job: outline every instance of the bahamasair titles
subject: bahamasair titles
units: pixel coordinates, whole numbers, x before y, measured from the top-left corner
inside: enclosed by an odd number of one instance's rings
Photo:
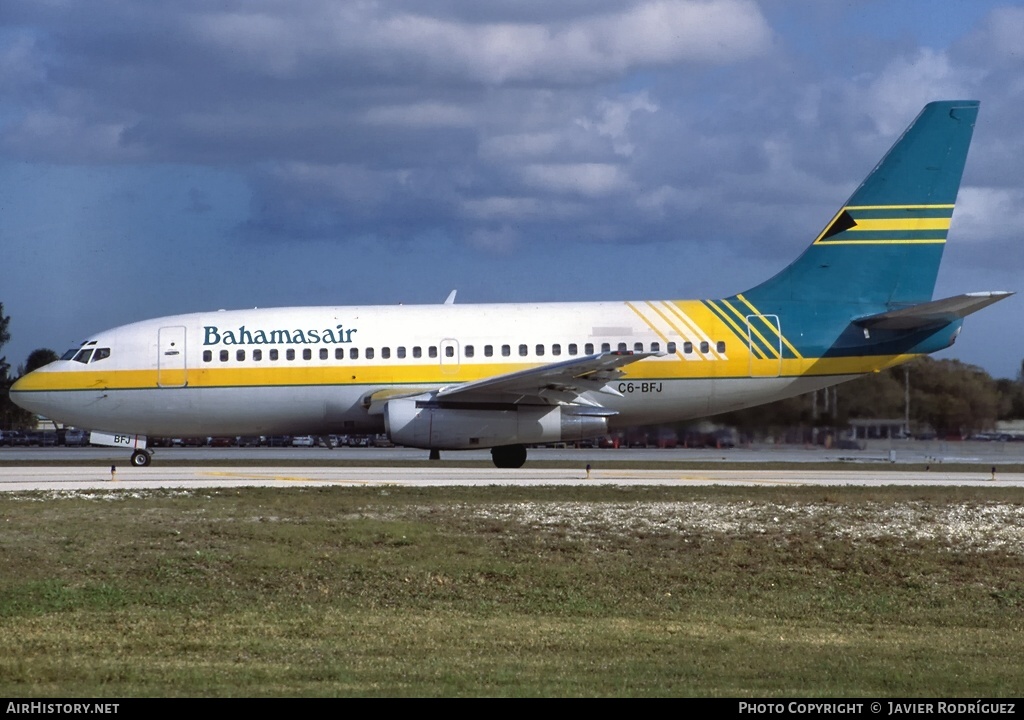
[[[281,434],[386,433],[394,443],[432,451],[489,448],[498,467],[521,467],[530,444],[596,437],[626,426],[680,421],[774,401],[849,380],[950,346],[958,336],[964,317],[1012,293],[980,292],[933,300],[933,291],[978,110],[976,100],[930,102],[804,252],[779,274],[749,290],[718,299],[526,304],[462,304],[335,307],[259,309],[177,315],[130,324],[96,334],[54,362],[17,380],[10,395],[18,405],[53,420],[91,430],[93,443],[129,447],[134,465],[150,464],[147,437]]]

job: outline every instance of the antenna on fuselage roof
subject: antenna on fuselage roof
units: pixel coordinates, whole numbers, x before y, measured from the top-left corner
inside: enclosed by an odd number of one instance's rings
[[[455,304],[455,300],[457,289],[453,289],[444,302],[445,305],[451,305]]]

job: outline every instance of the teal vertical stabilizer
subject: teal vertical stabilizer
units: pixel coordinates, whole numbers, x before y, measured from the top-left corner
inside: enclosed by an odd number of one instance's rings
[[[818,322],[857,312],[884,312],[931,300],[941,258],[979,107],[978,101],[942,101],[929,103],[804,253],[779,274],[742,295],[763,312],[782,311],[796,302],[805,308],[815,308]]]

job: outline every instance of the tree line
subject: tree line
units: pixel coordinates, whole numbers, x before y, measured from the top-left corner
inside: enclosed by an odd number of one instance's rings
[[[908,414],[911,433],[930,431],[941,437],[967,436],[994,428],[997,420],[1024,419],[1024,363],[1017,379],[994,379],[981,368],[957,360],[922,357],[905,364],[870,374],[822,392],[817,398],[811,393],[757,407],[718,416],[716,422],[733,426],[751,437],[795,427],[813,428],[817,427],[846,428],[853,419],[903,419]]]

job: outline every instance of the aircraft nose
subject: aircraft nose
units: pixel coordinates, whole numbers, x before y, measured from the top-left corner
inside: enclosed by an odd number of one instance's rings
[[[22,408],[31,412],[40,412],[36,402],[32,401],[33,396],[32,389],[37,383],[38,378],[34,377],[37,373],[31,372],[15,381],[11,386],[9,390],[9,396],[12,402]]]
[[[11,386],[9,390],[12,400],[17,395],[23,392],[25,385],[24,381],[27,376],[17,379]]]

